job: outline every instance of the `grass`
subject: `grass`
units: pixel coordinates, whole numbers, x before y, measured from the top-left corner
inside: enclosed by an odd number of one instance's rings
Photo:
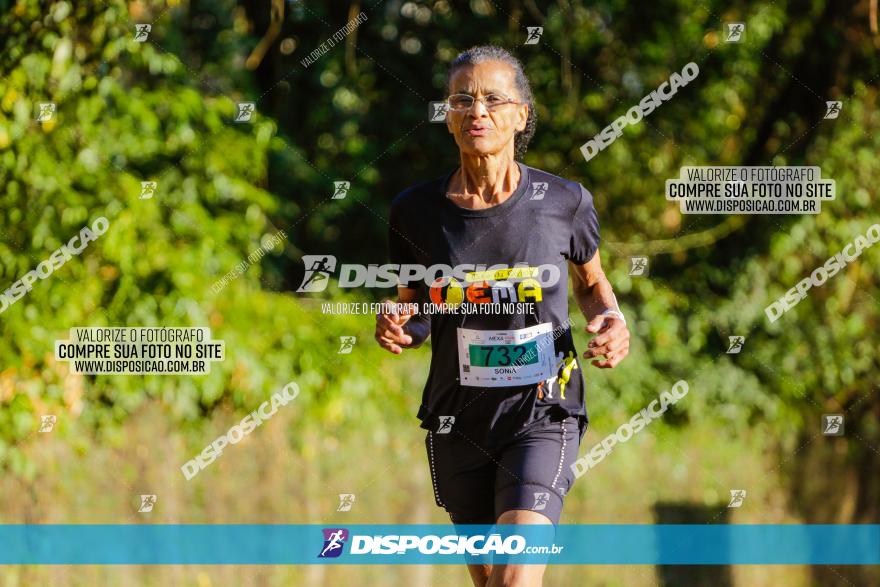
[[[188,482],[179,471],[180,465],[242,417],[225,409],[195,430],[177,430],[160,404],[149,404],[127,421],[121,435],[97,437],[73,426],[65,435],[38,434],[24,447],[37,472],[31,481],[6,475],[0,482],[0,492],[4,497],[1,513],[3,523],[380,523],[447,523],[446,515],[434,505],[423,442],[424,434],[414,418],[406,418],[392,410],[380,426],[370,422],[333,430],[299,411],[294,401]],[[566,502],[563,523],[655,523],[655,505],[660,502],[685,502],[727,514],[734,523],[796,523],[787,512],[776,464],[757,434],[744,438],[724,438],[710,422],[697,422],[677,431],[655,423],[621,446],[576,483]],[[97,586],[237,585],[248,586],[319,585],[467,585],[465,571],[457,566],[361,566],[306,567],[255,566],[110,566],[4,567],[0,584],[6,587],[41,585]],[[645,566],[567,566],[548,569],[545,585],[641,586],[658,584],[656,569]],[[808,576],[804,567],[752,566],[734,568],[735,585],[807,585]],[[624,417],[610,413],[596,415],[579,454],[611,431]],[[725,509],[731,487],[748,489],[746,501],[738,511]],[[157,494],[157,505],[150,515],[136,512],[141,493]],[[356,493],[353,511],[335,512],[339,493]]]

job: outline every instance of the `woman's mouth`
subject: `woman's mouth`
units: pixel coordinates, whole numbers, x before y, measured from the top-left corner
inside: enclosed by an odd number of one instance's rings
[[[484,127],[472,127],[474,128],[467,129],[466,133],[470,136],[485,136],[491,130]]]

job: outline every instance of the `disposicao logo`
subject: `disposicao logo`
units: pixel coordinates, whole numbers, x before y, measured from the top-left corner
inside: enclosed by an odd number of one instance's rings
[[[344,528],[324,528],[322,531],[324,535],[323,547],[317,558],[335,558],[340,556],[344,549],[343,547],[349,536],[349,531]]]

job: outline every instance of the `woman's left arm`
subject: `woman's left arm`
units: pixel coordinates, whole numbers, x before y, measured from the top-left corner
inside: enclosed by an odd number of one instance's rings
[[[630,334],[622,313],[619,308],[611,285],[602,269],[598,249],[591,259],[583,265],[569,263],[573,279],[574,295],[580,309],[587,321],[586,332],[596,335],[590,342],[583,356],[588,359],[593,358],[592,365],[601,368],[614,368],[628,355]],[[594,359],[602,356],[604,359]]]

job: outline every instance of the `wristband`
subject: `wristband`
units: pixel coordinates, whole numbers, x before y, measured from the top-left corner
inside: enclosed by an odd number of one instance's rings
[[[626,320],[624,316],[620,311],[612,309],[608,309],[603,312],[602,313],[603,316],[610,315],[618,317],[623,321],[624,325],[627,325]]]

